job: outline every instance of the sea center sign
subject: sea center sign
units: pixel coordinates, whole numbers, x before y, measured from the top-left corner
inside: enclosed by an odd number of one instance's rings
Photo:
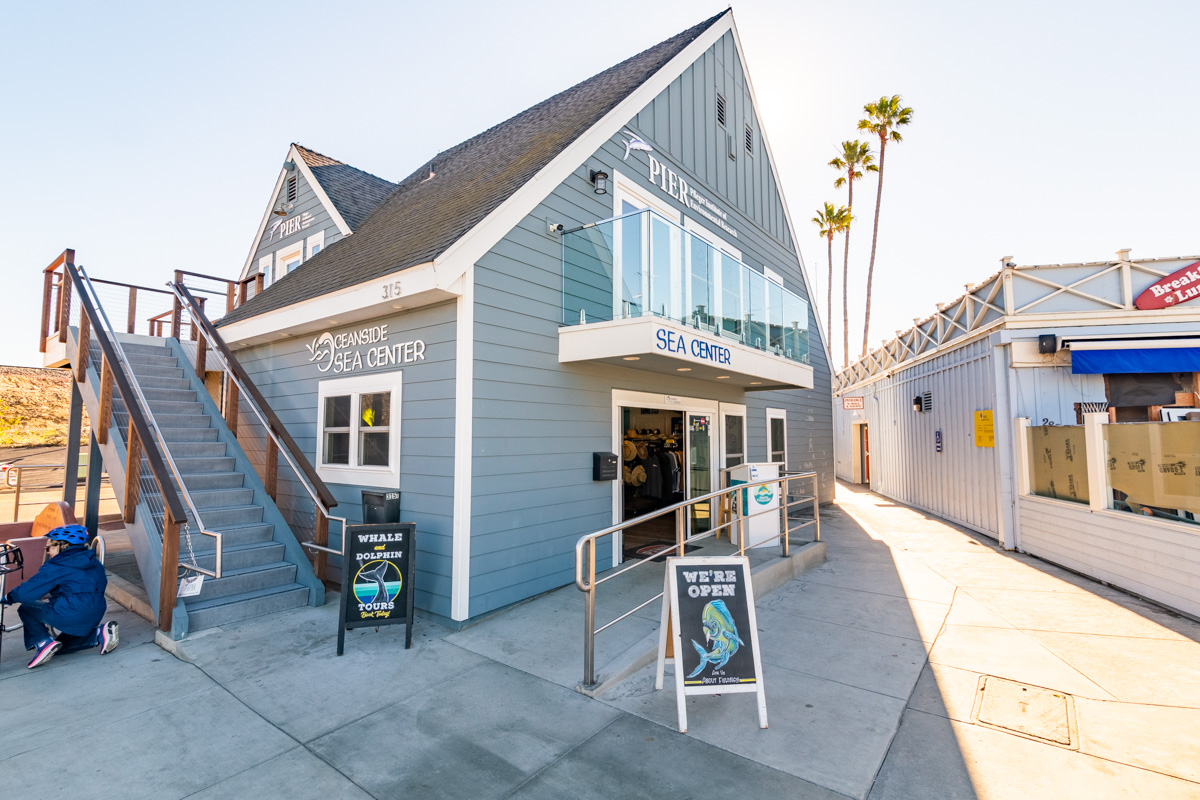
[[[1200,262],[1195,262],[1173,273],[1161,278],[1152,284],[1135,299],[1134,304],[1136,308],[1144,310],[1155,310],[1185,303],[1200,297]]]
[[[363,369],[364,364],[368,368],[398,365],[425,360],[425,344],[422,339],[390,344],[387,324],[348,331],[335,335],[327,331],[314,338],[306,347],[310,354],[309,363],[316,363],[319,372],[339,374],[350,373]]]
[[[675,356],[688,356],[699,361],[719,365],[731,365],[732,349],[696,336],[692,336],[669,329],[660,327],[655,331],[654,346],[656,350]]]

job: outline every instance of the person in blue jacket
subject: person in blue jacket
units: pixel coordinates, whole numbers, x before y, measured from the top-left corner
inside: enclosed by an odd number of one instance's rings
[[[35,651],[28,668],[41,666],[57,653],[66,653],[100,646],[102,655],[111,652],[118,644],[118,627],[116,622],[102,623],[107,604],[104,593],[107,585],[105,572],[94,551],[87,546],[88,532],[82,525],[69,525],[52,529],[46,536],[46,559],[36,573],[2,598],[5,603],[20,603],[17,612],[22,622],[26,650]],[[57,639],[51,636],[48,625],[60,631]]]

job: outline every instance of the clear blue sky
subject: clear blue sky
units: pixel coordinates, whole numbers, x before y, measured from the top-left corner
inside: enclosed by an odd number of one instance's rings
[[[6,244],[0,263],[0,364],[39,365],[40,270],[67,246],[95,276],[158,285],[176,268],[233,276],[240,270],[289,143],[295,141],[395,181],[436,153],[722,9],[724,3],[612,0],[602,3],[512,2],[501,3],[21,4],[6,8],[0,143],[6,162],[0,193],[0,231]],[[888,149],[871,339],[872,347],[994,271],[1005,254],[1024,264],[1108,259],[1118,247],[1132,247],[1134,258],[1199,254],[1197,165],[1192,152],[1200,122],[1195,34],[1200,27],[1200,3],[1185,2],[835,2],[746,0],[733,8],[804,257],[823,302],[827,252],[809,219],[824,200],[845,202],[827,165],[841,140],[854,137],[864,102],[898,92],[917,112],[901,146]],[[870,176],[855,188],[859,225],[851,235],[851,351],[857,356],[875,182]]]

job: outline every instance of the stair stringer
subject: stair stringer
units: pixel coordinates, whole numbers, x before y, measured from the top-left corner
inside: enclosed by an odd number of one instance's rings
[[[124,523],[148,597],[148,601],[157,619],[159,611],[162,551],[161,537],[155,526],[151,509],[140,496],[132,523]],[[107,443],[98,445],[106,473],[118,504],[124,512],[127,481],[125,469],[127,454],[127,443],[113,415],[109,417]],[[76,383],[93,428],[100,418],[99,405],[100,365],[90,358],[84,382]],[[73,378],[78,361],[78,329],[72,326],[69,330],[66,348]],[[178,600],[173,615],[173,632],[182,631],[177,638],[185,637],[187,630],[187,611],[183,603]]]
[[[284,546],[284,560],[297,567],[295,582],[309,589],[309,605],[319,607],[325,604],[325,586],[315,574],[307,554],[274,501],[268,494],[257,471],[246,455],[236,437],[228,428],[220,411],[204,383],[195,373],[192,357],[176,339],[169,338],[164,340],[181,365],[192,365],[192,369],[184,368],[184,373],[206,413],[210,416],[214,428],[218,430],[218,441],[227,444],[226,454],[235,458],[235,470],[243,474],[244,478],[243,488],[251,488],[254,494],[254,504],[263,506],[263,522],[273,524],[272,540]]]

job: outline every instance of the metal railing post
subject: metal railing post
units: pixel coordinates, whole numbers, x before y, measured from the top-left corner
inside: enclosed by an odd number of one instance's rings
[[[17,522],[19,510],[23,476],[23,470],[19,467],[12,468],[17,471],[15,487],[14,499],[13,522]]]
[[[812,478],[813,482],[813,509],[814,517],[815,537],[814,541],[818,542],[821,541],[819,515],[819,480],[818,475],[814,474]]]
[[[687,506],[682,506],[676,510],[676,555],[681,557],[685,555],[685,544],[687,536],[686,515]]]
[[[738,544],[739,550],[739,556],[745,556],[746,534],[746,524],[747,502],[742,502],[738,504],[739,511],[738,524],[738,534],[739,540]],[[742,490],[748,492],[748,490]]]
[[[595,643],[595,567],[595,540],[591,539],[587,544],[585,551],[586,562],[585,573],[588,577],[588,588],[585,594],[585,603],[584,684],[592,687],[595,683],[594,647]]]
[[[781,529],[782,533],[781,538],[781,553],[782,557],[789,557],[790,525],[790,482],[794,479],[785,477],[781,482],[780,486],[781,492]]]

